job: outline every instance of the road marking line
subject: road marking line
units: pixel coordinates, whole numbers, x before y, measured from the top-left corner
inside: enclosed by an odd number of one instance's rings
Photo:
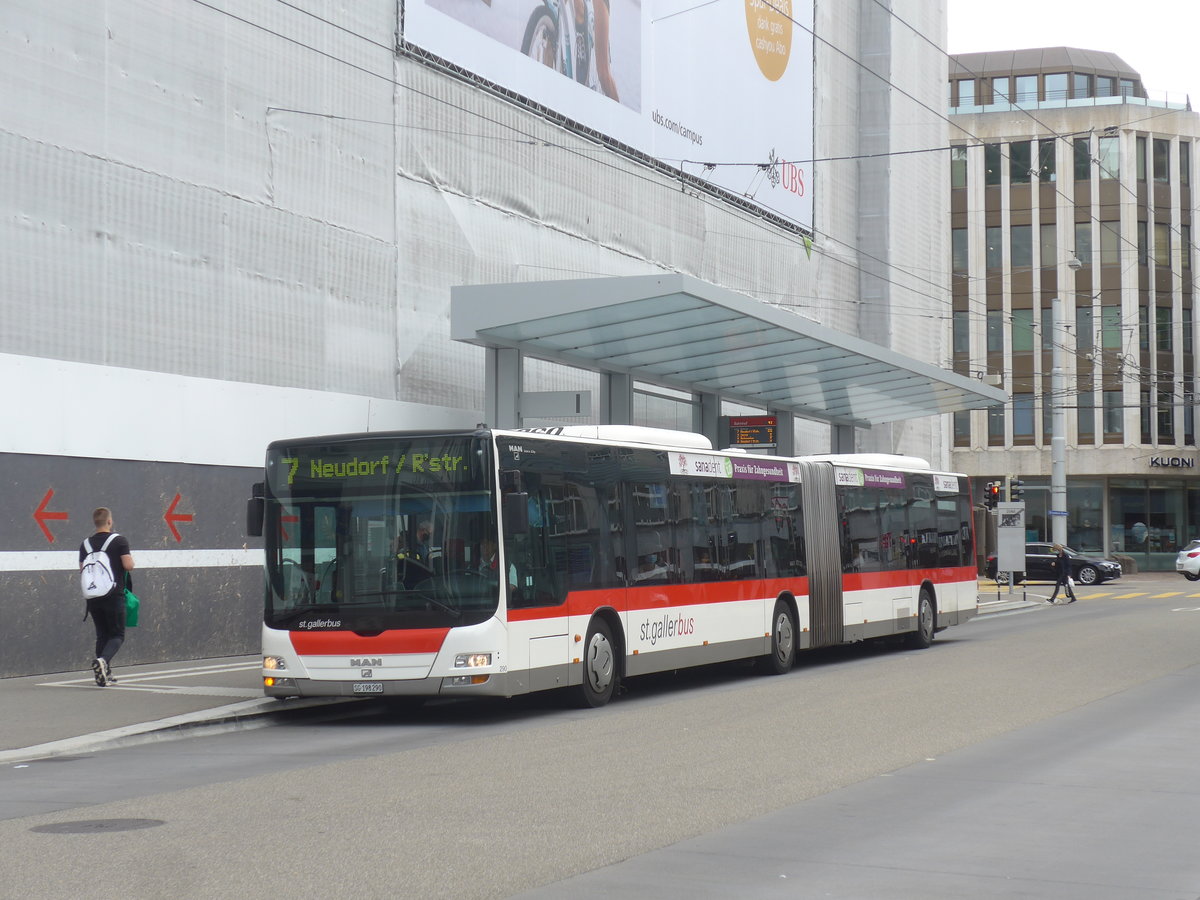
[[[121,681],[136,682],[232,672],[257,670],[261,668],[261,663],[257,661],[250,663],[245,662],[145,672],[133,674],[127,673],[119,676]],[[81,684],[94,684],[94,675],[86,677],[46,682],[40,682],[38,686],[75,686]]]
[[[1115,595],[1112,599],[1130,599],[1148,596],[1148,592],[1141,592],[1137,593],[1132,593],[1120,595]]]

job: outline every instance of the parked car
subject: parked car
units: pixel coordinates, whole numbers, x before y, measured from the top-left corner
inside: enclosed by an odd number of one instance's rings
[[[1176,561],[1176,570],[1182,574],[1190,581],[1200,580],[1200,538],[1192,541],[1178,553]]]
[[[1118,561],[1081,553],[1066,547],[1071,567],[1071,575],[1076,583],[1089,585],[1119,578],[1123,572]],[[1037,581],[1055,581],[1055,555],[1052,543],[1026,543],[1025,571],[1015,573],[1015,582],[1020,584],[1022,580]],[[987,557],[985,573],[1000,583],[1007,583],[1009,573],[997,572],[996,555],[992,554]],[[1200,552],[1200,540],[1196,544]]]

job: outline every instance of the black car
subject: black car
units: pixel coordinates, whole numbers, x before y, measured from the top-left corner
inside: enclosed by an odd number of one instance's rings
[[[1088,585],[1096,584],[1121,577],[1122,571],[1120,563],[1112,560],[1085,554],[1066,548],[1071,568],[1071,575],[1076,583]],[[1020,584],[1023,580],[1055,582],[1055,555],[1052,543],[1027,543],[1026,548],[1025,571],[1015,573],[1015,582]],[[987,557],[985,573],[1000,583],[1007,583],[1008,576],[1007,572],[997,572],[997,561],[994,553]]]

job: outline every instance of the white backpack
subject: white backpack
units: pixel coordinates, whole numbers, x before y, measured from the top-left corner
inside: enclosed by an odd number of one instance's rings
[[[90,539],[84,541],[82,546],[86,553],[80,573],[80,583],[84,598],[89,599],[107,596],[117,585],[112,569],[110,559],[106,552],[109,545],[118,535],[112,532],[98,550],[93,550],[90,544]]]

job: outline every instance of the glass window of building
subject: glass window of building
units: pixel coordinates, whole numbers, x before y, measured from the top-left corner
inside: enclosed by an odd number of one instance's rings
[[[1011,227],[1010,239],[1011,243],[1010,254],[1011,267],[1016,268],[1027,268],[1032,266],[1032,229],[1030,225],[1015,225]]]
[[[1100,226],[1101,252],[1101,265],[1120,265],[1120,221],[1101,221]]]
[[[1136,82],[1134,80],[1126,79],[1120,79],[1120,90],[1121,96],[1125,98],[1137,96]]]
[[[1093,75],[1086,73],[1078,73],[1073,73],[1073,96],[1078,99],[1092,97],[1094,94]]]
[[[1076,181],[1090,180],[1092,161],[1089,138],[1077,138],[1074,142],[1074,177]]]
[[[1092,261],[1091,221],[1088,222],[1075,222],[1074,229],[1075,256],[1083,265],[1090,265]]]
[[[1080,389],[1076,399],[1077,427],[1081,444],[1086,438],[1089,442],[1094,439],[1095,427],[1095,421],[1094,398],[1090,390]]]
[[[1101,179],[1118,179],[1120,175],[1119,154],[1119,139],[1115,137],[1101,137],[1098,141],[1098,166]]]
[[[968,228],[953,228],[952,233],[952,268],[955,273],[964,273],[968,271],[969,262],[968,245]]]
[[[1056,333],[1054,327],[1052,301],[1049,297],[1044,300],[1045,304],[1041,311],[1041,350],[1045,352],[1053,351],[1054,341],[1062,341],[1064,336]]]
[[[969,314],[967,310],[953,310],[952,315],[952,349],[955,354],[969,354],[970,348],[969,336],[970,332],[970,325]]]
[[[1001,406],[994,406],[988,408],[987,412],[989,444],[994,445],[1003,443],[1005,435],[1005,419],[1004,408]]]
[[[1068,98],[1068,73],[1048,73],[1044,75],[1044,99],[1048,101],[1063,100]]]
[[[1010,102],[1011,94],[1009,77],[1005,76],[992,78],[992,102],[996,104],[1006,104]]]
[[[1051,391],[1047,390],[1042,394],[1042,427],[1043,441],[1048,444],[1053,439],[1053,414],[1054,410],[1053,395]]]
[[[1103,350],[1122,350],[1122,329],[1121,310],[1119,306],[1111,305],[1101,306],[1101,342]]]
[[[1033,309],[1013,309],[1011,319],[1012,324],[1011,329],[1012,333],[1011,344],[1013,353],[1032,352],[1034,346],[1033,325]]]
[[[1169,173],[1170,169],[1169,158],[1170,141],[1156,138],[1153,142],[1153,161],[1154,181],[1161,183],[1169,183]]]
[[[995,186],[1001,184],[1001,144],[986,144],[984,148],[985,162],[985,186]]]
[[[953,413],[953,420],[954,442],[955,446],[970,446],[970,424],[971,416],[969,410],[960,410]]]
[[[975,79],[962,79],[957,81],[958,101],[956,105],[960,107],[975,106]]]
[[[1162,443],[1174,443],[1175,439],[1174,432],[1174,394],[1173,385],[1167,376],[1160,376],[1157,395],[1157,442]]]
[[[1026,102],[1036,102],[1038,99],[1038,75],[1020,75],[1015,77],[1015,98],[1017,103]]]
[[[1190,225],[1185,224],[1181,226],[1181,264],[1183,269],[1187,270],[1191,268],[1191,246]]]
[[[1116,96],[1116,78],[1109,76],[1097,76],[1096,81],[1096,91],[1095,96],[1100,97],[1107,97]]]
[[[1090,305],[1076,307],[1076,334],[1077,352],[1083,354],[1091,352],[1094,348],[1093,317],[1093,311]]]
[[[1190,143],[1185,141],[1180,141],[1179,146],[1180,174],[1180,185],[1190,185]]]
[[[1154,257],[1156,266],[1169,267],[1171,254],[1170,227],[1168,223],[1156,223],[1154,225]]]
[[[1184,445],[1193,446],[1196,444],[1195,435],[1195,410],[1194,405],[1190,402],[1186,402],[1183,408],[1184,430]]]
[[[1124,431],[1123,424],[1123,396],[1121,391],[1103,391],[1104,409],[1104,431],[1106,436],[1112,437],[1123,436]]]
[[[951,147],[951,180],[952,188],[963,188],[967,186],[967,147],[963,145],[956,145]]]
[[[1058,258],[1057,247],[1056,225],[1052,223],[1042,223],[1039,230],[1039,242],[1040,262],[1041,268],[1051,268],[1056,266]]]
[[[1140,219],[1137,223],[1137,252],[1138,264],[1142,266],[1148,265],[1148,227],[1147,222]]]
[[[1147,151],[1146,147],[1147,143],[1147,138],[1139,136],[1135,139],[1136,155],[1136,180],[1143,183],[1147,178],[1147,164],[1146,159]]]
[[[1153,438],[1151,430],[1152,415],[1151,402],[1151,391],[1143,388],[1139,393],[1139,414],[1140,442],[1147,445],[1153,443]]]
[[[1156,347],[1159,352],[1173,352],[1173,332],[1172,311],[1170,307],[1158,306],[1156,310]]]
[[[1150,348],[1150,316],[1148,307],[1144,305],[1139,305],[1138,310],[1138,330],[1139,350],[1147,352]]]
[[[1056,153],[1057,139],[1047,139],[1038,141],[1038,174],[1041,182],[1056,182]]]
[[[1003,312],[999,310],[988,310],[986,318],[986,349],[989,354],[994,354],[1002,353],[1004,349],[1003,320]]]
[[[1015,184],[1026,184],[1030,182],[1031,166],[1031,142],[1027,141],[1011,143],[1009,148],[1010,156],[1010,181]]]
[[[1190,355],[1193,351],[1192,318],[1192,310],[1189,306],[1184,306],[1181,311],[1182,352],[1186,355]]]
[[[1030,393],[1013,393],[1013,433],[1014,441],[1028,443],[1032,442],[1034,423],[1034,395]]]
[[[1001,226],[987,226],[985,230],[986,252],[986,268],[1001,268],[1003,263],[1002,230]]]

